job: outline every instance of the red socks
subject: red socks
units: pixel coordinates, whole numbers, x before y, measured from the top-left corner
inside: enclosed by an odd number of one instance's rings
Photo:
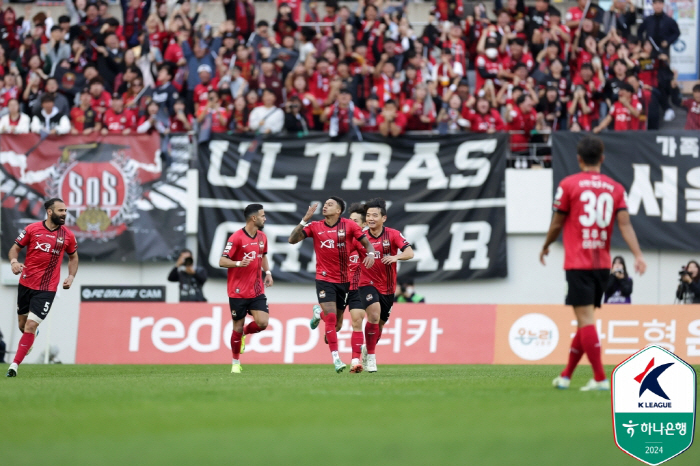
[[[242,332],[246,335],[250,334],[254,334],[260,332],[261,330],[255,321],[251,321],[248,325],[244,327],[244,332]]]
[[[607,379],[602,365],[600,344],[595,325],[590,325],[579,329],[581,344],[592,366],[594,374],[594,378],[597,382]]]
[[[329,313],[324,316],[325,332],[326,337],[331,352],[338,351],[338,342],[336,329],[335,329],[337,321],[337,315],[334,313]]]
[[[379,328],[379,324],[374,324],[367,322],[365,326],[365,336],[367,352],[369,354],[375,354],[376,345],[379,338],[380,333]]]
[[[383,328],[382,326],[378,324],[379,325],[378,328],[377,343],[381,338],[383,330]]]
[[[364,339],[363,332],[357,332],[353,331],[351,337],[352,359],[359,359],[361,356],[361,347],[363,343]]]
[[[233,359],[240,360],[241,341],[244,333],[240,333],[233,331],[231,338],[231,346],[233,357]]]
[[[569,359],[568,364],[564,370],[561,374],[562,377],[572,378],[571,377],[573,373],[584,353],[583,348],[581,344],[580,334],[580,330],[578,330],[572,341],[569,355]]]
[[[34,342],[35,338],[35,334],[31,333],[23,333],[19,343],[15,358],[13,362],[17,364],[21,364],[27,353],[32,346]]]

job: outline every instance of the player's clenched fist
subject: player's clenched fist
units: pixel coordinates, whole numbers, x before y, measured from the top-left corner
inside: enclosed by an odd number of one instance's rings
[[[70,275],[64,280],[63,285],[63,289],[68,289],[71,287],[74,277]]]
[[[246,267],[251,263],[251,259],[244,259],[240,261],[240,263],[239,267]]]
[[[14,275],[17,275],[21,273],[24,267],[22,263],[18,262],[13,262],[11,265],[12,271]]]

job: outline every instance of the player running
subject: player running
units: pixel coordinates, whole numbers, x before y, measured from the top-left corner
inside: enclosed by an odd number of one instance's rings
[[[246,224],[244,228],[233,233],[229,238],[219,263],[220,267],[227,268],[227,289],[233,322],[233,330],[231,338],[231,348],[233,357],[231,373],[242,373],[242,368],[239,359],[245,348],[245,336],[263,331],[268,327],[269,313],[264,287],[273,287],[273,281],[267,257],[268,244],[266,235],[262,232],[266,219],[262,204],[250,204],[244,210]],[[245,316],[251,314],[254,320],[244,327]],[[266,275],[263,283],[261,269]]]
[[[414,253],[409,243],[398,230],[390,228],[384,226],[386,219],[386,204],[384,200],[378,198],[368,201],[364,206],[368,231],[369,242],[374,248],[374,255],[376,259],[381,259],[381,263],[376,263],[361,272],[359,291],[362,307],[367,311],[367,323],[365,327],[365,334],[366,346],[362,347],[363,369],[370,372],[377,372],[375,350],[384,326],[389,319],[394,300],[397,279],[396,272],[398,260],[409,260],[414,257]]]
[[[556,388],[565,389],[569,387],[571,376],[585,351],[595,376],[581,390],[609,390],[610,386],[601,361],[600,343],[594,323],[594,310],[600,306],[611,268],[610,245],[614,222],[616,215],[620,232],[635,258],[635,270],[643,275],[646,265],[627,211],[626,194],[623,186],[600,172],[604,157],[604,147],[601,139],[587,135],[577,144],[577,156],[581,172],[567,177],[560,182],[553,204],[554,214],[540,257],[543,265],[549,252],[549,247],[557,238],[562,229],[565,258],[564,266],[568,285],[566,304],[572,306],[578,322],[578,330],[572,341],[568,364],[560,376],[554,379],[553,384]]]
[[[318,301],[324,313],[315,308],[311,328],[315,328],[322,317],[325,325],[325,334],[328,342],[336,372],[341,373],[346,366],[339,357],[336,327],[338,310],[345,310],[350,281],[349,268],[351,241],[358,240],[369,253],[362,263],[369,268],[374,264],[374,250],[362,230],[354,221],[340,217],[345,209],[345,202],[340,198],[334,196],[327,200],[321,210],[325,220],[308,223],[319,204],[311,205],[302,220],[289,237],[289,244],[296,244],[308,237],[313,239],[317,262],[316,273],[316,288]]]
[[[52,198],[44,203],[47,215],[46,221],[32,223],[23,230],[16,239],[8,254],[13,273],[20,276],[17,301],[18,324],[22,334],[14,360],[7,372],[6,377],[16,377],[19,366],[33,345],[38,326],[47,316],[53,303],[60,278],[60,269],[64,252],[69,254],[68,276],[63,283],[64,290],[70,288],[78,269],[77,243],[74,234],[64,226],[67,214],[66,204],[60,199]],[[27,246],[25,264],[18,262],[19,251]]]
[[[362,270],[360,263],[366,254],[364,249],[359,242],[354,241],[354,248],[350,254],[349,259],[349,266],[350,284],[347,302],[350,312],[352,323],[352,332],[351,339],[352,357],[350,373],[358,373],[362,372],[363,368],[360,362],[361,352],[364,340],[362,324],[366,313],[365,312],[358,288]],[[360,203],[353,203],[349,208],[350,213],[349,218],[365,231],[366,226],[364,206]],[[342,327],[343,314],[341,313],[339,317],[339,324],[335,328],[338,330]]]

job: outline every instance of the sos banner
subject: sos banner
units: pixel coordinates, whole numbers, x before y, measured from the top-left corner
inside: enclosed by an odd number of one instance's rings
[[[400,230],[416,251],[414,260],[400,264],[400,273],[409,273],[418,280],[435,281],[503,277],[507,276],[504,179],[507,135],[454,135],[440,139],[433,136],[407,136],[395,139],[386,139],[374,134],[366,134],[364,142],[342,142],[329,139],[326,135],[310,136],[303,139],[269,139],[259,145],[255,158],[250,157],[250,140],[235,136],[219,135],[199,149],[199,258],[205,258],[210,276],[225,277],[225,271],[217,266],[229,234],[244,226],[243,210],[249,203],[261,203],[268,219],[264,230],[268,237],[269,256],[277,281],[311,281],[315,273],[315,258],[311,239],[295,245],[288,244],[288,237],[313,202],[324,203],[330,196],[341,196],[348,205],[378,197],[387,200],[387,226]],[[312,220],[321,220],[320,211]]]
[[[621,183],[628,192],[628,209],[642,248],[697,251],[697,238],[700,234],[700,146],[697,132],[683,131],[642,131],[636,132],[611,132],[600,134],[605,146],[606,157],[602,167],[602,173]],[[553,136],[553,172],[555,189],[564,177],[580,171],[576,156],[576,144],[585,135],[580,133],[556,132]],[[614,234],[613,245],[620,247],[625,245],[620,234]]]
[[[30,223],[45,220],[44,200],[55,197],[63,198],[68,210],[66,225],[77,237],[81,259],[121,261],[145,261],[169,258],[185,246],[185,210],[183,206],[186,191],[184,182],[187,168],[186,164],[174,163],[166,170],[161,163],[160,140],[159,135],[105,136],[51,136],[42,141],[36,134],[20,135],[3,135],[0,139],[0,173],[2,212],[2,254],[6,255],[18,234]]]
[[[377,351],[379,362],[386,364],[565,364],[576,323],[569,306],[560,305],[440,305],[396,304],[384,329]],[[228,363],[231,357],[230,346],[232,322],[228,305],[207,303],[121,303],[119,312],[108,312],[103,303],[82,302],[80,312],[76,358],[76,363],[113,364],[205,364]],[[603,364],[617,364],[649,344],[660,344],[691,364],[700,364],[700,306],[605,305],[596,322],[601,343]],[[270,305],[270,325],[264,332],[247,337],[244,364],[273,363],[291,363],[328,364],[330,359],[321,328],[313,331],[309,327],[310,304],[274,304]],[[347,313],[339,335],[339,351],[346,360],[350,357],[351,326]]]

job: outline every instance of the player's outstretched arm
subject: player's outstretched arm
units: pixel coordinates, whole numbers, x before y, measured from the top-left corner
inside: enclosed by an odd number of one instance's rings
[[[296,244],[305,239],[305,236],[303,232],[303,229],[311,218],[315,212],[318,207],[318,203],[314,203],[313,205],[308,208],[307,212],[304,216],[300,223],[295,227],[289,238],[288,242],[291,244]]]
[[[24,266],[18,260],[19,253],[21,249],[21,247],[15,243],[12,246],[8,254],[8,258],[10,262],[13,274],[17,275],[20,274]]]
[[[73,281],[77,273],[79,261],[79,259],[77,251],[72,254],[69,254],[69,262],[68,266],[69,274],[66,278],[63,283],[63,289],[70,289]]]
[[[549,255],[549,247],[558,237],[562,229],[566,216],[567,215],[561,212],[554,212],[548,233],[547,234],[545,242],[542,249],[540,253],[540,262],[544,265],[546,265],[545,260],[545,256]]]
[[[641,275],[646,271],[646,264],[634,230],[630,218],[629,212],[625,210],[618,211],[617,220],[620,231],[625,241],[633,254],[635,258],[635,270]]]
[[[414,256],[414,252],[410,246],[408,246],[398,254],[394,256],[386,256],[381,259],[382,264],[390,264],[396,262],[400,260],[411,260]]]

